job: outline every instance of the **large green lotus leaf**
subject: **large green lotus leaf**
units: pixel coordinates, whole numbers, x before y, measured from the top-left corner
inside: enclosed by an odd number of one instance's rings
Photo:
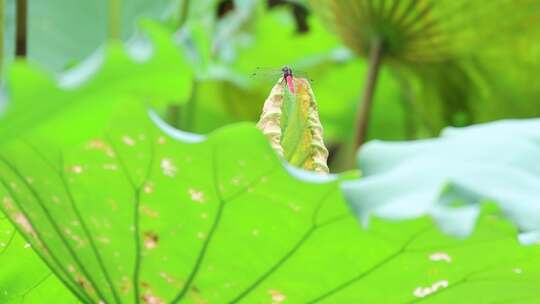
[[[95,56],[82,66],[74,69],[62,77],[62,87],[41,71],[23,63],[17,63],[12,69],[12,80],[10,90],[11,98],[8,111],[0,121],[0,142],[7,141],[11,138],[27,134],[37,125],[47,124],[35,131],[50,140],[60,144],[80,141],[97,132],[101,134],[103,122],[107,120],[107,113],[115,101],[132,99],[150,103],[156,103],[173,100],[184,100],[189,87],[189,73],[178,73],[179,70],[185,70],[185,63],[170,40],[170,34],[149,23],[146,27],[154,44],[152,58],[144,63],[135,63],[120,45],[112,45],[106,51]],[[6,249],[0,259],[1,268],[0,303],[27,301],[34,297],[44,299],[47,294],[43,291],[52,291],[63,286],[47,269],[37,256],[28,249],[20,249],[25,245],[19,236],[14,236],[13,245]],[[15,230],[6,221],[0,235]],[[48,293],[51,299],[60,299],[62,294]],[[1,239],[0,243],[8,244],[7,239]],[[68,123],[70,128],[63,128]]]
[[[0,220],[0,303],[42,303],[46,302],[77,303],[76,299],[50,271],[47,266],[33,251],[31,247],[9,222],[4,216]]]
[[[251,124],[232,125],[218,130],[206,138],[173,130],[141,106],[128,103],[119,106],[115,115],[106,115],[110,126],[101,134],[80,145],[63,145],[60,150],[32,138],[12,143],[2,150],[0,161],[0,186],[1,207],[51,268],[83,302],[150,303],[172,302],[195,303],[371,303],[376,302],[401,303],[425,300],[435,303],[452,303],[473,297],[480,303],[538,298],[536,287],[540,277],[539,246],[521,247],[515,239],[516,230],[493,211],[486,211],[478,228],[470,239],[460,240],[441,234],[428,218],[395,223],[374,219],[368,230],[362,230],[341,196],[337,180],[314,175],[287,170],[258,130]]]
[[[428,213],[440,219],[443,226],[450,232],[465,235],[472,231],[478,211],[478,203],[487,200],[495,201],[511,220],[516,223],[524,233],[523,238],[532,238],[536,234],[540,239],[540,189],[538,185],[540,178],[540,167],[536,161],[540,151],[540,119],[502,121],[459,129],[453,128],[446,129],[440,138],[427,140],[394,143],[374,141],[367,144],[359,151],[359,166],[363,174],[362,179],[344,184],[345,194],[361,217],[373,212],[381,216],[394,218],[415,217]],[[465,208],[455,209],[456,204]]]
[[[97,127],[104,124],[106,115],[117,101],[135,100],[154,105],[162,105],[171,101],[184,102],[191,93],[191,73],[184,58],[172,41],[169,32],[152,23],[146,23],[145,27],[152,42],[152,56],[145,62],[136,62],[128,54],[126,48],[113,43],[102,52],[96,54],[87,62],[65,74],[59,83],[44,72],[24,62],[16,62],[11,69],[9,85],[10,99],[0,124],[0,142],[23,134],[42,122],[49,122],[46,128],[40,128],[43,136],[59,142],[75,141],[94,132]],[[65,130],[66,119],[70,121],[71,128]],[[63,136],[58,136],[61,129]],[[103,114],[96,115],[95,111]]]

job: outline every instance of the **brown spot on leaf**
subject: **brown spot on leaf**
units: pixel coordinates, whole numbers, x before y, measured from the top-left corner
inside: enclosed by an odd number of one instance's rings
[[[161,161],[160,165],[163,173],[166,176],[170,177],[174,177],[175,176],[177,172],[177,168],[171,159],[167,158],[163,158]]]
[[[129,146],[134,146],[135,144],[135,140],[129,136],[126,135],[122,137],[122,139],[123,143]]]
[[[12,210],[14,209],[13,200],[11,197],[5,196],[4,198],[3,196],[2,202],[6,210]]]
[[[91,294],[95,293],[93,288],[86,278],[79,274],[75,274],[75,279],[78,285],[85,290]]]
[[[121,280],[121,285],[120,289],[123,294],[126,294],[130,292],[132,286],[130,278],[126,277],[128,276],[123,276]]]
[[[144,247],[148,249],[153,249],[157,247],[158,245],[159,240],[159,236],[152,232],[148,231],[144,233]]]
[[[203,192],[202,191],[198,191],[192,188],[188,188],[188,193],[193,201],[203,204],[206,202],[205,196]]]
[[[284,301],[285,301],[286,297],[283,293],[277,290],[272,289],[268,291],[272,299],[272,303],[274,304],[281,303]]]
[[[141,286],[144,291],[143,290],[143,294],[141,297],[144,303],[149,304],[163,304],[165,303],[162,299],[155,295],[149,283],[147,282],[141,282]]]
[[[100,139],[96,139],[89,141],[85,147],[89,150],[96,150],[103,151],[106,155],[110,157],[114,157],[114,152],[110,146]]]
[[[436,261],[443,261],[449,263],[453,262],[452,261],[452,258],[447,253],[443,252],[438,252],[431,254],[428,258],[432,261],[438,262]]]
[[[145,294],[141,297],[144,302],[144,303],[151,304],[163,304],[165,303],[163,300],[156,296],[152,294]]]
[[[81,174],[83,171],[83,167],[80,165],[75,165],[71,167],[71,171],[76,174]]]
[[[20,225],[24,232],[30,235],[34,238],[37,238],[37,235],[33,227],[30,223],[26,216],[19,212],[15,214],[14,218],[16,223]]]
[[[146,182],[144,185],[143,189],[144,193],[149,194],[153,192],[154,190],[154,183],[150,182]]]
[[[144,214],[148,216],[148,217],[155,218],[159,217],[159,212],[157,211],[155,211],[146,206],[141,206],[141,210],[143,213]]]
[[[436,292],[441,289],[448,288],[449,284],[447,280],[441,280],[434,283],[430,286],[426,287],[419,286],[414,290],[413,295],[420,298],[423,298],[432,294]]]

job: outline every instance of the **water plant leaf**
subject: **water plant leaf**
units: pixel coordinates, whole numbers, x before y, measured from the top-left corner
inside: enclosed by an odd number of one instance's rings
[[[109,1],[98,1],[79,3],[67,0],[52,0],[45,2],[36,2],[28,7],[28,46],[28,58],[48,70],[56,73],[61,72],[73,65],[82,61],[103,45],[109,37],[108,21],[109,7]],[[154,20],[162,19],[163,14],[171,2],[166,0],[158,0],[150,2],[143,0],[122,0],[121,28],[123,41],[130,40],[136,31],[139,18],[150,18]],[[15,10],[16,1],[6,1],[4,33],[6,37],[5,44],[4,60],[11,62],[14,58]]]
[[[182,101],[188,93],[186,82],[190,82],[190,72],[176,73],[177,70],[185,70],[186,65],[181,55],[170,39],[170,33],[151,23],[145,23],[144,27],[153,43],[152,57],[143,63],[134,61],[126,52],[126,48],[112,43],[103,53],[99,53],[85,64],[67,72],[61,79],[60,84],[34,65],[20,62],[14,63],[10,70],[10,80],[9,95],[9,104],[6,113],[0,113],[0,143],[4,143],[20,136],[38,136],[60,145],[77,143],[82,138],[87,138],[96,132],[100,132],[99,125],[105,123],[113,104],[118,101],[133,100],[156,105],[174,100]],[[49,302],[76,303],[72,295],[30,248],[20,235],[12,233],[15,229],[4,218],[0,230],[0,258],[0,303],[38,303]]]
[[[22,303],[52,303],[56,302],[67,303],[77,303],[78,301],[50,271],[47,266],[33,251],[31,247],[2,214],[0,218],[0,302],[9,304]]]
[[[322,173],[329,173],[327,163],[328,151],[325,146],[323,139],[323,128],[320,121],[315,97],[308,80],[304,78],[293,78],[293,88],[289,88],[282,77],[273,88],[264,105],[258,127],[268,138],[272,146],[277,152],[281,156],[291,164],[304,169]]]
[[[314,10],[327,20],[329,25],[339,34],[344,42],[359,55],[366,56],[375,40],[380,40],[383,45],[383,53],[387,60],[399,64],[441,62],[488,48],[495,43],[499,43],[511,37],[516,29],[530,26],[533,18],[539,12],[540,6],[533,0],[527,0],[519,2],[504,0],[487,3],[483,1],[415,0],[398,1],[350,0],[334,0],[328,1],[312,0]],[[510,9],[515,13],[510,16],[506,13]]]
[[[427,140],[404,142],[386,142],[376,141],[368,143],[359,153],[359,167],[363,175],[362,179],[344,184],[346,196],[361,217],[372,212],[385,217],[402,218],[413,217],[430,214],[438,218],[448,231],[464,236],[472,232],[480,203],[487,200],[495,201],[507,216],[525,233],[540,233],[540,205],[537,198],[540,194],[537,185],[540,175],[540,168],[534,160],[540,152],[540,121],[536,119],[502,121],[462,128],[447,128],[440,138]],[[463,208],[455,209],[456,206],[466,207],[470,212],[462,213]]]
[[[341,196],[338,180],[313,174],[310,181],[299,179],[287,171],[263,135],[251,124],[232,125],[214,132],[206,139],[171,130],[140,105],[121,104],[109,119],[109,125],[102,134],[79,145],[64,146],[60,151],[46,142],[18,141],[3,147],[0,160],[0,187],[1,207],[58,277],[82,302],[130,303],[143,302],[224,303],[256,302],[327,303],[376,302],[406,303],[421,301],[447,303],[474,296],[489,304],[495,300],[538,299],[536,287],[540,278],[539,246],[521,247],[515,239],[515,228],[500,217],[495,210],[486,209],[476,232],[469,239],[459,240],[442,234],[427,217],[398,223],[374,218],[368,230],[361,229]]]
[[[29,63],[17,62],[10,67],[10,79],[18,79],[9,83],[9,99],[5,112],[0,114],[0,142],[19,136],[44,122],[72,117],[72,126],[79,132],[64,132],[62,137],[56,136],[57,141],[67,141],[92,131],[92,124],[86,119],[91,116],[95,125],[99,125],[102,121],[97,115],[92,117],[94,111],[106,112],[111,110],[111,106],[118,100],[134,99],[155,106],[162,106],[172,101],[181,103],[186,101],[191,92],[191,82],[192,76],[185,59],[171,40],[169,31],[154,23],[145,23],[144,28],[151,39],[153,52],[146,62],[136,62],[129,56],[125,47],[112,42],[103,52],[98,52],[84,64],[65,73],[59,82],[42,70],[28,67]],[[44,131],[44,135],[56,133],[58,129],[53,127]],[[41,100],[42,95],[49,96],[46,100]]]
[[[531,42],[537,34],[540,6],[537,1],[529,0],[519,2],[508,0],[487,2],[476,0],[471,1],[395,0],[386,1],[364,0],[334,0],[328,1],[312,0],[312,7],[340,37],[343,42],[360,57],[379,58],[397,74],[407,101],[409,124],[417,137],[434,136],[446,125],[460,126],[507,117],[533,117],[537,106],[531,106],[530,99],[522,96],[536,96],[538,89],[532,80],[537,73],[536,54],[537,45]],[[358,119],[363,127],[367,122],[358,115]],[[359,110],[369,111],[369,102]],[[524,79],[534,85],[522,86]],[[370,52],[379,53],[380,56],[369,56]],[[373,48],[380,43],[382,48]],[[526,100],[524,105],[517,100]]]

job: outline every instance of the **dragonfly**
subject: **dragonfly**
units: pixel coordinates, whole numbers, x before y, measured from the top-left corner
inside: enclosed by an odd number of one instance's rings
[[[256,72],[253,73],[252,76],[257,78],[266,76],[267,77],[271,77],[271,79],[275,79],[280,76],[283,80],[284,83],[292,94],[295,94],[294,77],[297,76],[308,79],[312,81],[308,76],[307,78],[307,73],[299,71],[295,71],[294,74],[292,68],[288,66],[285,66],[280,69],[270,69],[258,67],[256,68]]]
[[[292,69],[290,67],[286,66],[282,68],[283,75],[283,79],[285,80],[287,85],[289,89],[292,94],[295,94]]]

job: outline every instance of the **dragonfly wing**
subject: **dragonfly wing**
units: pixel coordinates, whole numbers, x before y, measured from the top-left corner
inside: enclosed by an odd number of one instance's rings
[[[256,82],[273,83],[275,83],[278,79],[282,77],[282,73],[280,69],[270,68],[265,68],[257,67],[252,73],[250,77],[251,78]]]

